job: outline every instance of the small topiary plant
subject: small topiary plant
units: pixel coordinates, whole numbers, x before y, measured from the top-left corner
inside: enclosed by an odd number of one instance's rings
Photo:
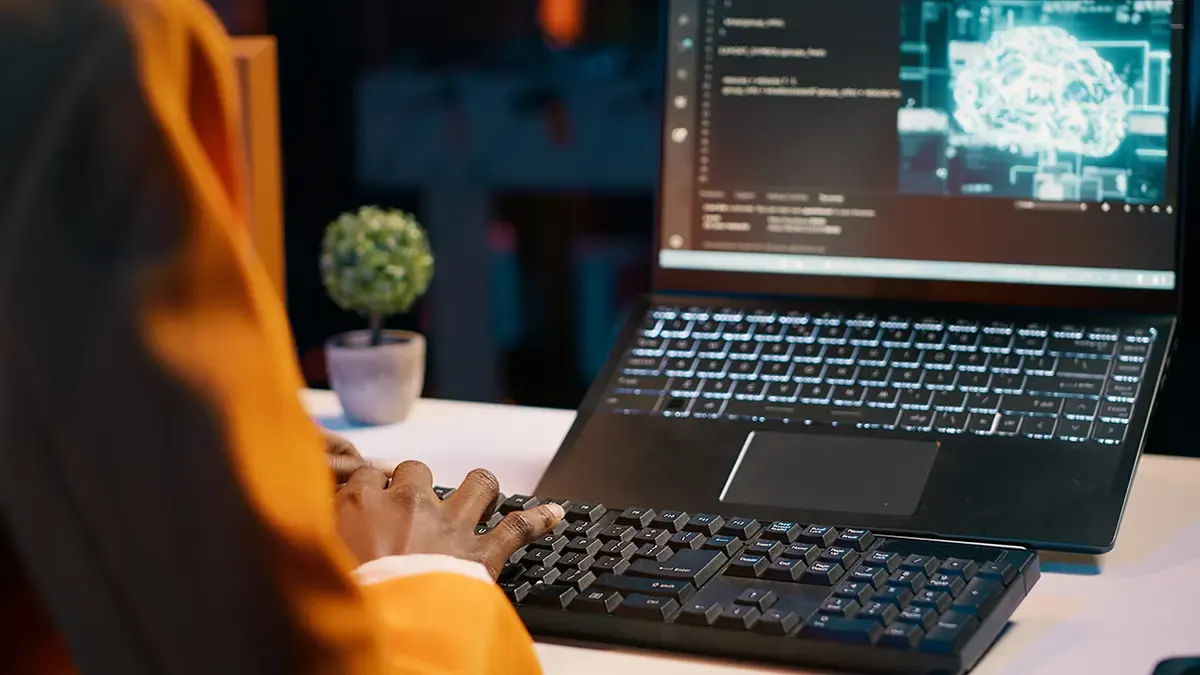
[[[434,260],[426,233],[413,216],[405,212],[364,206],[356,213],[345,213],[328,226],[324,237],[320,266],[323,283],[331,299],[343,310],[356,312],[369,319],[371,347],[383,344],[383,324],[386,317],[407,313],[428,290],[434,271]]]

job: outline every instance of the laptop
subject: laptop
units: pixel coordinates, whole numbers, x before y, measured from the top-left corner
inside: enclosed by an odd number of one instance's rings
[[[694,511],[856,527],[913,536],[1027,545],[1049,550],[1096,553],[1112,549],[1173,345],[1180,297],[1188,2],[890,0],[872,4],[791,0],[669,0],[664,9],[668,43],[655,291],[636,308],[537,492],[618,505],[675,505]]]

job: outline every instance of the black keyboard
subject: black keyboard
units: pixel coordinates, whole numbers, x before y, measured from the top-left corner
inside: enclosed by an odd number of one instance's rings
[[[1039,557],[1029,550],[882,536],[868,530],[646,508],[608,509],[602,505],[553,500],[563,505],[568,515],[554,532],[513,554],[500,576],[500,585],[536,637],[587,641],[797,666],[866,672],[951,674],[969,671],[1001,634],[1010,617],[1040,577]],[[478,532],[485,533],[506,514],[542,503],[537,497],[519,495],[507,498]],[[443,497],[453,490],[438,488]]]
[[[1114,326],[1074,326],[890,316],[826,314],[657,306],[647,312],[634,345],[623,359],[600,404],[601,411],[619,414],[850,426],[907,432],[1019,437],[1080,443],[1123,444],[1146,373],[1146,365],[1157,337],[1153,329],[1131,329]]]

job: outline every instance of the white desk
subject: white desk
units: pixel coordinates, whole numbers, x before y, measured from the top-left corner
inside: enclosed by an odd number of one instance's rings
[[[1013,625],[975,672],[982,675],[1149,675],[1158,662],[1169,657],[1200,654],[1200,461],[1152,457],[1142,460],[1116,551],[1100,560],[1097,569],[1046,562],[1046,573],[1013,618]],[[573,420],[573,412],[423,401],[409,422],[388,428],[356,429],[345,424],[335,397],[325,392],[307,392],[304,399],[317,421],[351,439],[369,459],[390,460],[417,459],[429,464],[440,484],[456,485],[470,469],[484,466],[495,472],[507,494],[532,492]],[[681,675],[796,673],[792,671],[629,652],[621,649],[584,649],[539,644],[539,652],[548,675],[638,674]]]

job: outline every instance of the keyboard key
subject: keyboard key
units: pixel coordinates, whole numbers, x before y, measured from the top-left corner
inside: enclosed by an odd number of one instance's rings
[[[1150,345],[1145,343],[1137,343],[1125,342],[1120,344],[1117,351],[1118,357],[1122,362],[1133,362],[1137,363],[1144,362],[1147,358],[1149,354]]]
[[[1133,403],[1136,401],[1140,385],[1133,383],[1113,381],[1109,383],[1104,397],[1109,401],[1121,403]]]
[[[929,576],[934,573],[940,565],[940,561],[934,557],[913,554],[908,556],[901,564],[901,569],[910,570]]]
[[[1091,379],[1104,379],[1107,375],[1111,365],[1110,360],[1094,359],[1064,358],[1059,361],[1058,375],[1065,377]]]
[[[629,596],[612,612],[616,616],[644,620],[663,622],[677,611],[680,605],[676,600],[668,598],[634,594]]]
[[[1063,399],[1047,397],[1006,395],[1001,402],[1001,411],[1008,413],[1026,415],[1034,415],[1054,417],[1058,415],[1063,406]]]
[[[516,603],[522,603],[532,589],[532,584],[527,581],[520,580],[511,582],[501,583],[500,587],[511,602]]]
[[[1029,376],[1026,381],[1025,389],[1029,394],[1038,395],[1098,398],[1102,393],[1104,380],[1040,376]]]
[[[691,517],[691,518],[685,526],[686,530],[707,535],[715,535],[720,531],[725,522],[721,516],[706,514],[698,514]]]
[[[654,520],[650,521],[650,525],[663,528],[668,531],[673,532],[679,532],[691,520],[691,516],[681,510],[665,510],[654,517]]]
[[[853,618],[861,608],[861,604],[851,599],[837,596],[828,598],[819,608],[818,611],[823,614],[848,618]]]
[[[705,549],[718,551],[730,557],[741,551],[743,544],[738,538],[727,535],[715,535],[708,538],[703,547]]]
[[[1112,376],[1116,381],[1131,382],[1141,382],[1145,367],[1143,363],[1118,362],[1113,367],[1112,372]]]
[[[1111,341],[1106,341],[1078,339],[1051,338],[1046,347],[1046,352],[1052,355],[1074,357],[1080,356],[1095,359],[1099,357],[1112,357],[1116,343]]]
[[[996,420],[996,415],[991,413],[983,414],[972,414],[968,420],[967,431],[974,434],[981,435],[991,435],[995,426]]]
[[[909,623],[895,623],[886,628],[877,641],[880,646],[896,649],[907,650],[915,649],[924,637],[924,631],[920,626]]]
[[[882,551],[877,551],[872,553],[864,558],[864,564],[880,567],[886,570],[889,574],[895,571],[901,566],[902,558],[900,554]]]
[[[874,601],[864,605],[857,615],[857,618],[864,619],[873,619],[885,626],[892,622],[898,615],[900,611],[897,605],[891,603]]]
[[[930,629],[936,624],[939,614],[937,610],[926,607],[914,606],[910,606],[901,611],[897,618],[898,622],[914,624],[924,630]]]
[[[713,624],[723,611],[722,606],[718,603],[690,603],[683,607],[675,622],[681,624],[703,626],[708,626]]]
[[[945,613],[933,628],[928,631],[919,648],[922,651],[940,654],[953,654],[958,653],[978,628],[979,621],[972,615],[953,611]]]
[[[637,551],[639,546],[633,542],[627,541],[609,540],[599,551],[599,556],[613,556],[628,560],[632,558]]]
[[[1023,417],[1012,415],[998,415],[993,433],[999,436],[1015,436],[1019,430]]]
[[[684,602],[692,596],[696,590],[690,583],[680,580],[666,580],[627,576],[607,573],[598,576],[597,580],[592,584],[592,589],[613,590],[626,594],[627,600],[630,594],[636,594],[674,599],[678,602]]]
[[[595,559],[591,556],[583,553],[572,552],[563,554],[555,566],[565,570],[576,569],[584,571],[588,570],[595,563]]]
[[[849,575],[848,580],[869,584],[874,588],[880,588],[888,579],[887,571],[882,568],[870,566],[861,566]]]
[[[773,561],[779,557],[786,548],[785,543],[776,540],[763,538],[747,548],[746,552],[750,554],[762,555]]]
[[[528,565],[539,565],[552,566],[562,557],[557,553],[547,549],[531,549],[523,556],[522,561]]]
[[[1065,419],[1060,420],[1056,428],[1056,439],[1066,442],[1081,443],[1085,442],[1089,439],[1092,425],[1091,421],[1082,421]]]
[[[567,585],[548,585],[538,584],[533,587],[525,601],[528,604],[559,609],[565,609],[578,595],[577,589]]]
[[[678,532],[667,542],[667,546],[677,551],[689,549],[697,549],[701,548],[706,540],[705,536],[696,532]]]
[[[779,541],[790,544],[800,538],[802,533],[808,532],[801,525],[795,522],[783,521],[775,521],[762,532],[762,538]]]
[[[548,565],[536,565],[527,569],[522,575],[522,579],[536,585],[538,584],[547,585],[554,584],[562,574],[562,570]]]
[[[920,432],[927,432],[932,429],[935,413],[928,411],[918,411],[914,410],[901,413],[898,423],[900,427],[907,431]]]
[[[838,564],[818,561],[807,568],[803,574],[801,580],[804,583],[826,586],[831,586],[839,580],[845,573],[844,569]]]
[[[565,519],[573,523],[579,522],[592,523],[597,521],[605,515],[608,510],[601,504],[573,504],[567,511]]]
[[[1103,444],[1114,445],[1119,445],[1123,443],[1129,426],[1125,424],[1113,424],[1101,422],[1094,425],[1092,433],[1092,439]]]
[[[606,556],[598,559],[592,567],[592,571],[598,574],[609,573],[617,575],[622,574],[627,570],[630,565],[629,561],[619,557],[611,556]]]
[[[863,582],[851,581],[844,581],[835,588],[833,596],[850,599],[860,604],[864,604],[874,595],[875,589],[869,584]]]
[[[662,562],[646,559],[636,560],[627,571],[627,575],[640,577],[689,581],[699,587],[703,585],[725,566],[727,560],[720,552],[705,550],[684,550],[678,552],[666,561]]]
[[[726,570],[726,575],[748,578],[760,578],[772,563],[766,556],[749,554],[742,554],[734,558]]]
[[[658,562],[664,561],[670,558],[675,553],[672,549],[664,545],[643,544],[634,555],[634,560],[650,560]]]
[[[825,547],[832,545],[839,535],[838,531],[831,527],[819,525],[810,525],[799,534],[799,540],[803,542]]]
[[[557,536],[553,534],[550,534],[534,541],[530,546],[536,548],[540,548],[550,550],[556,553],[560,553],[565,549],[569,542],[569,538]]]
[[[992,387],[993,393],[1008,395],[1019,395],[1024,392],[1025,384],[1025,376],[1021,375],[1000,375],[993,378]]]
[[[713,624],[718,628],[737,630],[748,630],[754,627],[761,616],[761,611],[754,607],[734,604],[726,608]]]
[[[905,410],[913,410],[926,411],[931,409],[932,405],[933,392],[925,390],[900,390],[899,403],[900,407]]]
[[[800,560],[791,558],[781,558],[771,563],[761,576],[765,579],[774,581],[791,582],[795,582],[800,580],[806,568],[804,562]]]
[[[955,600],[952,606],[952,610],[968,614],[974,614],[982,620],[990,616],[998,604],[1004,588],[1000,582],[988,579],[980,578],[971,581]]]
[[[658,546],[665,545],[672,535],[671,531],[661,528],[650,527],[642,530],[634,537],[633,541],[640,545],[653,545]]]
[[[1091,421],[1095,419],[1100,401],[1091,399],[1074,399],[1066,402],[1062,411],[1062,415],[1069,419],[1087,421]]]
[[[835,542],[837,545],[850,548],[856,551],[861,552],[868,550],[875,540],[874,536],[870,531],[863,529],[844,529]]]
[[[600,533],[599,538],[607,542],[611,541],[628,542],[633,540],[638,531],[629,526],[620,524],[614,524],[605,529]]]
[[[1109,401],[1105,401],[1099,408],[1099,416],[1102,422],[1126,424],[1133,416],[1133,403],[1121,403]]]
[[[1042,440],[1047,440],[1053,438],[1057,427],[1058,419],[1050,417],[1025,417],[1022,422],[1019,433],[1028,438]]]
[[[1001,582],[1005,586],[1011,583],[1016,576],[1016,570],[1010,565],[1006,563],[990,562],[982,564],[977,573],[977,577]]]
[[[812,564],[820,558],[821,552],[821,548],[816,545],[808,543],[794,543],[784,549],[782,556],[786,558],[797,559],[801,561],[806,565]]]
[[[604,547],[604,542],[597,539],[578,537],[570,542],[565,550],[569,552],[577,552],[589,556],[594,556]]]
[[[720,533],[726,535],[736,537],[743,540],[749,539],[759,532],[761,526],[757,520],[749,518],[737,517],[732,517],[727,520],[725,524],[721,529]]]
[[[923,589],[927,582],[927,577],[923,572],[912,570],[898,570],[893,575],[886,580],[889,585],[904,585],[915,593]]]
[[[783,636],[789,634],[800,622],[799,616],[794,612],[777,609],[770,609],[762,614],[754,626],[755,632],[773,636]]]
[[[570,603],[569,610],[587,613],[606,614],[612,613],[624,600],[620,593],[614,591],[590,590],[579,595]]]
[[[945,559],[941,564],[938,571],[941,573],[959,576],[966,580],[972,579],[978,571],[979,568],[978,563],[972,560],[953,557]]]
[[[642,527],[647,527],[654,518],[655,514],[653,509],[643,508],[627,508],[617,516],[617,524],[634,526],[641,530]]]
[[[890,603],[899,608],[907,605],[914,595],[914,591],[909,586],[897,583],[884,585],[873,595],[872,600],[876,602]]]
[[[501,503],[498,509],[499,512],[506,515],[513,512],[532,509],[541,503],[537,498],[526,495],[514,495]]]
[[[827,562],[840,564],[845,569],[849,569],[859,560],[859,554],[852,549],[844,547],[830,547],[824,551],[819,560]]]
[[[932,576],[926,586],[926,590],[942,591],[946,593],[952,598],[956,598],[963,590],[966,586],[966,583],[961,576],[939,573]]]
[[[947,593],[943,591],[927,587],[917,593],[912,601],[913,606],[926,607],[942,612],[949,608],[952,602],[952,598]]]
[[[755,589],[751,588],[743,591],[734,601],[737,604],[755,607],[761,611],[764,611],[772,607],[778,599],[776,595],[773,591],[762,589]]]
[[[867,645],[874,644],[882,634],[884,629],[879,623],[871,619],[849,619],[818,613],[811,616],[804,624],[799,634],[805,638],[830,641],[842,643]]]

